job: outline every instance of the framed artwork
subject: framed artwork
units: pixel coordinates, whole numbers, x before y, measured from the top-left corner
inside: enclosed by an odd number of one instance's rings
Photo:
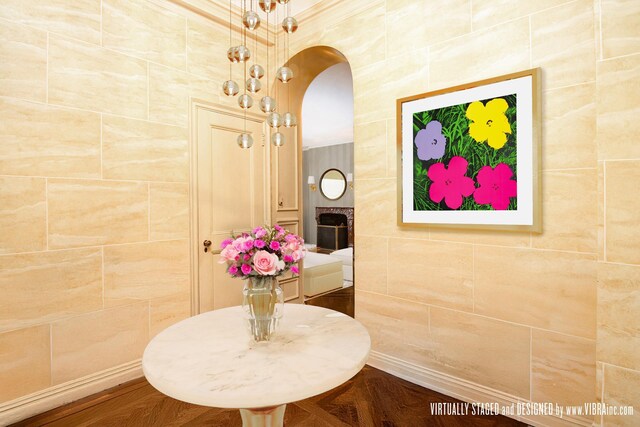
[[[539,87],[540,69],[529,70],[397,100],[398,170],[398,224],[493,229],[541,231],[540,182],[540,97]]]

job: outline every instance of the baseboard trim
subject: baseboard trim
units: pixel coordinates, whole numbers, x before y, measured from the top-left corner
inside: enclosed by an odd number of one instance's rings
[[[62,384],[10,401],[0,404],[0,425],[5,426],[28,418],[80,399],[126,382],[143,376],[140,359],[94,374],[90,375]]]
[[[59,385],[7,402],[0,404],[0,425],[5,426],[23,420],[126,382],[143,376],[140,359],[110,369]],[[507,406],[516,403],[527,403],[527,400],[487,387],[411,363],[398,358],[372,350],[367,364],[373,367],[408,381],[466,402],[489,402]],[[573,427],[577,426],[588,427],[596,424],[583,419],[571,417],[560,418],[552,416],[513,416],[514,419],[539,427]]]
[[[413,383],[469,403],[487,402],[496,403],[502,406],[529,402],[528,400],[465,380],[411,363],[392,356],[375,351],[371,351],[367,364],[373,367]],[[567,417],[561,418],[549,415],[545,416],[515,416],[509,417],[539,427],[573,427],[578,426],[589,427],[595,424],[586,420],[573,417]]]

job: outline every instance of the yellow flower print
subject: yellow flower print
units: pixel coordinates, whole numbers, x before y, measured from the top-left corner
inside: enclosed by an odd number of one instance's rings
[[[511,134],[511,127],[505,114],[508,107],[507,102],[502,98],[491,99],[485,106],[481,101],[472,102],[467,109],[466,114],[467,118],[473,121],[469,126],[469,135],[475,140],[480,143],[487,141],[489,146],[497,150],[503,147],[507,140],[507,134]]]

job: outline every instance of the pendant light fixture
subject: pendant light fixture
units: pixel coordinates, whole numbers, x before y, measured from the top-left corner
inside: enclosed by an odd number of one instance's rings
[[[245,28],[252,31],[258,29],[261,23],[261,20],[258,14],[254,10],[250,10],[244,12],[243,19],[243,24]]]
[[[288,128],[296,126],[296,117],[292,112],[277,113],[277,104],[285,105],[280,96],[285,92],[287,109],[290,104],[288,84],[294,76],[293,70],[286,65],[278,66],[273,84],[270,84],[270,61],[273,57],[278,65],[279,47],[282,47],[282,63],[286,64],[289,53],[289,38],[298,28],[298,22],[290,13],[290,0],[240,0],[240,44],[233,45],[233,0],[229,0],[229,48],[226,53],[229,64],[229,79],[223,82],[222,89],[225,95],[231,97],[238,96],[237,103],[244,113],[244,131],[237,136],[237,144],[242,148],[250,148],[253,144],[253,138],[247,130],[247,110],[253,107],[254,101],[252,96],[264,89],[264,95],[257,101],[260,110],[266,114],[266,123],[272,131],[270,139],[274,146],[279,147],[285,144],[285,135],[277,130],[281,125]],[[258,55],[259,51],[257,30],[261,27],[262,21],[258,8],[266,14],[266,69],[258,63]],[[242,65],[243,75],[240,85],[233,79],[233,64]],[[247,43],[247,32],[253,32],[255,43],[253,53]],[[275,15],[275,27],[270,29],[270,15]],[[272,49],[270,45],[270,33],[276,34]],[[285,17],[280,23],[278,13],[283,8]],[[279,41],[279,26],[283,30],[282,44]],[[286,84],[287,87],[278,91],[278,84]],[[260,81],[266,74],[266,83]],[[273,86],[274,94],[270,93]]]
[[[232,46],[227,50],[227,57],[230,62],[229,69],[229,79],[223,83],[223,93],[226,95],[231,97],[237,95],[239,91],[239,87],[237,83],[233,80],[232,71],[232,65],[236,62],[236,47]],[[231,23],[232,17],[231,0],[230,0],[229,5],[229,44],[232,45],[233,44],[232,37],[232,28]]]
[[[244,132],[239,135],[237,139],[237,144],[242,148],[250,148],[253,144],[253,138],[247,131],[247,125],[246,113],[248,109],[252,107],[253,103],[253,99],[247,93],[247,85],[245,85],[243,94],[238,99],[238,104],[244,111]],[[245,24],[243,23],[241,30],[242,45],[237,48],[239,62],[241,62],[243,66],[243,81],[247,81],[247,60],[252,56],[249,50],[246,46],[246,32],[247,30]],[[246,11],[246,0],[243,0],[242,7],[241,16],[245,17]]]
[[[282,27],[285,32],[286,42],[286,57],[289,57],[289,36],[296,31],[298,27],[298,23],[294,18],[290,16],[290,6],[287,1],[287,17],[283,20]],[[294,113],[290,112],[287,112],[282,115],[282,125],[287,128],[291,128],[297,126],[297,119]],[[287,97],[287,108],[290,109],[290,101],[289,86],[288,84],[286,89]],[[282,80],[286,84],[293,76],[293,72],[287,67],[283,67],[290,71],[290,75],[286,76],[288,77],[286,81]]]

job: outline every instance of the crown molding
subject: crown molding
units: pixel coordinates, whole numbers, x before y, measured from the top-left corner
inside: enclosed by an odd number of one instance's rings
[[[302,22],[313,18],[321,14],[326,13],[334,9],[340,4],[344,5],[345,1],[335,0],[325,0],[297,14],[296,18],[298,22]],[[353,3],[352,1],[348,3]]]
[[[326,14],[332,14],[336,19],[338,21],[363,12],[376,6],[380,3],[384,3],[384,0],[370,1],[353,1],[346,2],[342,0],[326,0],[305,10],[297,15],[296,18],[300,24],[302,23],[318,17],[318,16]]]
[[[225,28],[229,28],[229,7],[228,3],[216,0],[165,0],[165,1],[182,9],[188,11]],[[269,41],[267,45],[267,40],[263,35],[258,35],[258,40],[261,44],[273,47],[275,43],[273,42],[277,28],[272,24],[267,25],[263,21],[262,26],[268,31],[269,37]],[[232,21],[237,23],[241,21],[241,10],[236,6],[232,6]],[[230,29],[239,35],[243,29],[240,25],[232,24]]]
[[[228,1],[222,0],[161,0],[188,11],[197,15],[209,21],[228,28],[229,5]],[[343,0],[325,0],[301,12],[295,16],[299,23],[307,22],[321,15],[328,14],[333,14],[337,17],[343,18],[352,16],[363,11],[368,8],[373,7],[371,3],[354,1],[346,2]],[[268,26],[264,21],[261,25],[269,32],[269,41],[268,46],[273,47],[275,43],[272,40],[283,35],[285,31],[278,25],[271,22]],[[239,23],[241,19],[241,9],[232,4],[232,20]],[[242,29],[239,25],[232,25],[232,30],[237,33],[240,33]],[[268,43],[264,36],[259,36],[258,39],[264,46]],[[374,5],[384,0],[372,3]],[[159,0],[151,0],[156,2]]]

